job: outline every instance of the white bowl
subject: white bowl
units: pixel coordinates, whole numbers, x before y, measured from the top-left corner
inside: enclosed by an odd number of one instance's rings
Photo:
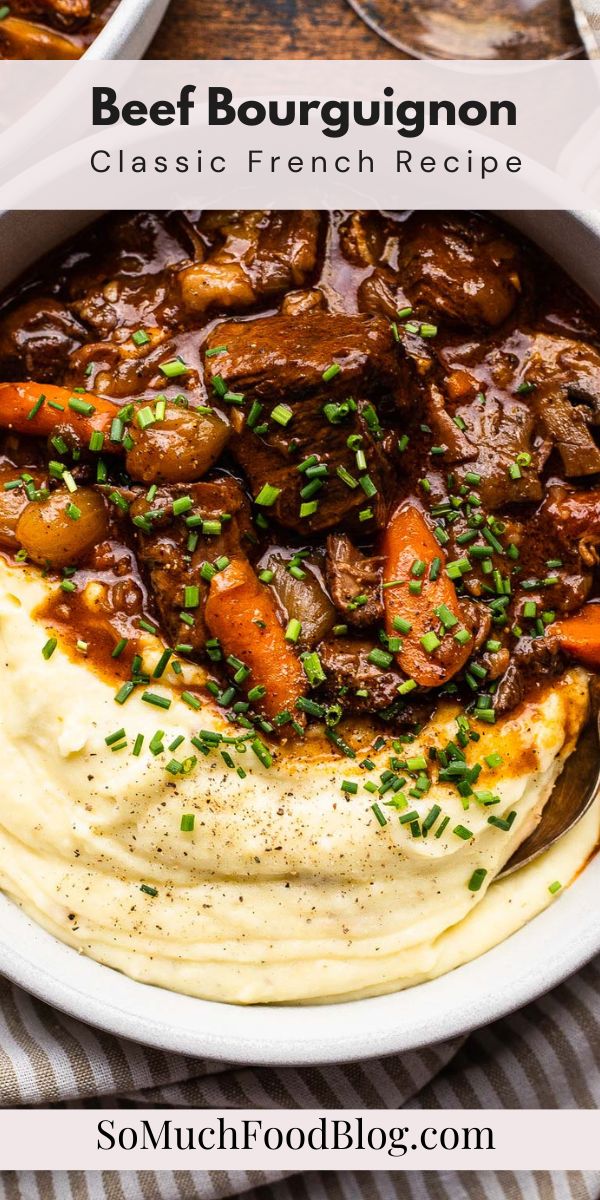
[[[169,4],[169,0],[121,0],[114,12],[83,56],[84,60],[137,59],[142,57],[150,43],[160,23]]]
[[[132,980],[75,952],[38,927],[5,897],[0,896],[0,971],[20,986],[71,1015],[116,1034],[160,1048],[234,1062],[297,1064],[335,1062],[400,1052],[454,1036],[497,1019],[549,990],[600,951],[600,923],[597,900],[600,889],[600,855],[596,855],[560,899],[503,943],[473,961],[437,979],[398,993],[340,1004],[308,1006],[234,1008],[218,1003],[194,999]],[[597,268],[600,240],[600,219],[583,213],[527,212],[501,214],[544,248],[600,303],[600,278]],[[20,213],[0,214],[0,288],[45,251],[92,219],[90,213]]]

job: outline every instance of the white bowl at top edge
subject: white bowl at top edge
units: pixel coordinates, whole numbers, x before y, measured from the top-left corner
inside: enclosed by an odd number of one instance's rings
[[[401,1052],[459,1035],[500,1018],[555,986],[600,951],[600,922],[597,899],[600,888],[600,855],[595,856],[557,902],[491,951],[437,979],[397,993],[340,1004],[236,1007],[192,998],[137,982],[74,951],[40,928],[6,897],[0,895],[0,972],[21,987],[72,1016],[110,1032],[157,1048],[231,1062],[277,1065],[314,1064],[355,1060]],[[600,217],[586,213],[532,212],[500,214],[553,256],[592,297],[600,303],[600,274],[597,269],[600,245]],[[0,214],[0,287],[62,239],[82,227],[96,214],[20,212]]]
[[[138,59],[142,58],[156,32],[169,4],[169,0],[122,0],[83,56],[84,60]]]

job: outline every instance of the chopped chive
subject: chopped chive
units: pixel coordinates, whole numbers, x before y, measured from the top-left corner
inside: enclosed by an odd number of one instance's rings
[[[487,708],[478,708],[476,711],[477,718],[489,724],[494,724],[496,719],[496,715],[493,708],[485,707]]]
[[[379,825],[383,828],[387,823],[387,819],[384,815],[378,803],[376,802],[371,805],[372,811]]]
[[[45,644],[42,649],[42,655],[44,659],[49,660],[55,650],[57,646],[58,642],[56,637],[51,637]]]
[[[422,822],[422,829],[423,833],[428,832],[431,827],[435,824],[441,812],[440,805],[434,804]]]
[[[377,494],[377,489],[370,476],[367,474],[360,477],[359,482],[362,489],[368,499],[369,499]]]
[[[173,379],[188,373],[189,368],[178,355],[177,357],[162,364],[160,364],[159,369],[164,376],[169,379]]]
[[[37,414],[41,408],[44,403],[45,399],[45,395],[41,394],[27,415],[27,420],[32,420]],[[8,14],[9,9],[7,9]]]
[[[352,759],[356,758],[356,752],[345,740],[337,730],[331,727],[331,725],[327,725],[325,732],[326,736],[337,749],[347,757]]]
[[[477,868],[473,873],[469,881],[468,886],[469,890],[473,892],[479,891],[488,873],[486,869],[482,868]]]
[[[77,397],[71,397],[68,402],[68,407],[73,411],[81,415],[88,416],[93,414],[96,410],[95,406],[89,402]]]
[[[105,737],[105,742],[108,747],[122,740],[126,736],[125,729],[122,728],[111,734]]]
[[[450,821],[450,818],[447,814],[442,820],[436,831],[434,836],[438,839],[442,836],[443,833]]]
[[[417,820],[419,815],[416,810],[411,810],[407,812],[402,812],[399,818],[400,824],[406,824],[411,825],[413,821]]]
[[[183,607],[186,609],[195,608],[199,606],[200,600],[200,593],[198,585],[185,585],[184,590]]]
[[[433,653],[441,644],[440,640],[437,636],[434,631],[430,631],[420,638],[420,642],[424,650],[428,653]]]
[[[302,661],[303,667],[308,680],[311,686],[315,686],[325,681],[326,677],[319,655],[317,651],[313,651],[304,655]]]
[[[354,478],[343,466],[337,466],[336,471],[338,476],[349,488],[354,489],[359,485],[359,481]]]
[[[492,753],[492,754],[485,756],[484,760],[488,766],[488,767],[493,768],[502,765],[503,759],[501,754],[497,752]]]
[[[250,743],[250,747],[263,766],[270,768],[273,762],[273,759],[271,754],[264,742],[257,736]]]
[[[173,515],[177,516],[189,511],[193,506],[193,499],[189,496],[184,496],[176,499],[172,504],[172,509]]]
[[[416,689],[417,685],[416,681],[412,679],[407,679],[400,684],[397,688],[397,692],[401,695],[405,695]]]
[[[562,888],[562,884],[557,880],[549,885],[548,889],[551,894],[555,894]]]
[[[389,667],[393,661],[393,654],[379,648],[374,648],[368,655],[368,662],[380,668],[385,669]]]
[[[158,678],[162,677],[171,657],[173,653],[171,649],[166,648],[160,656],[153,672],[153,677]]]
[[[434,610],[436,615],[439,617],[445,629],[453,628],[458,623],[458,619],[445,604],[441,604]]]
[[[394,629],[402,634],[406,634],[410,632],[412,628],[411,622],[404,618],[398,616],[393,618],[392,624]]]
[[[322,375],[322,377],[325,382],[329,382],[334,378],[340,373],[342,369],[339,363],[333,363],[326,368]]]
[[[144,406],[136,413],[136,422],[142,431],[155,423],[156,423],[156,417],[152,410],[149,406]],[[112,430],[111,433],[111,440],[116,440],[112,438]]]
[[[283,427],[287,427],[293,416],[293,411],[287,404],[279,403],[271,412],[271,419]]]
[[[461,824],[456,825],[452,831],[455,835],[463,840],[468,840],[473,837],[473,833]]]
[[[155,693],[148,691],[143,691],[141,698],[144,702],[163,709],[169,709],[172,702],[170,698],[161,696]]]
[[[164,746],[163,741],[164,735],[164,731],[158,729],[150,741],[149,746],[150,752],[156,757],[164,751]]]
[[[318,511],[319,503],[316,499],[301,503],[299,515],[303,519],[311,516]]]
[[[282,490],[268,483],[265,483],[255,498],[255,503],[264,507],[271,507],[276,501]]]

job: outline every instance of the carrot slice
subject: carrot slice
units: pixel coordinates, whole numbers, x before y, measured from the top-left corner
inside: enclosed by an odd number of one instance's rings
[[[84,440],[88,440],[93,431],[109,432],[112,418],[118,415],[119,407],[109,400],[87,393],[79,394],[68,388],[32,382],[0,383],[0,427],[14,430],[22,434],[47,437],[55,433],[58,426],[68,424]],[[90,413],[77,412],[77,401],[93,406],[94,411]],[[106,445],[106,451],[119,451],[123,448],[118,443],[110,443]],[[75,409],[70,405],[70,401],[75,402]],[[40,397],[44,398],[40,404]]]
[[[600,603],[588,603],[575,615],[556,621],[547,627],[547,632],[550,636],[555,635],[561,648],[576,659],[591,667],[600,667]]]
[[[267,717],[273,718],[279,713],[286,710],[293,714],[296,702],[306,691],[306,681],[301,663],[284,636],[284,631],[278,619],[275,604],[268,588],[259,582],[249,562],[240,558],[233,561],[212,578],[205,608],[205,622],[211,633],[218,638],[226,655],[234,655],[251,669],[247,687],[264,686],[267,692],[261,700],[261,706]]]
[[[452,580],[447,576],[444,568],[445,558],[421,510],[414,502],[401,503],[389,520],[383,539],[382,552],[384,556],[384,584],[396,584],[384,588],[386,630],[390,637],[402,637],[402,647],[396,658],[403,672],[420,686],[428,688],[444,684],[463,666],[471,651],[471,640],[464,645],[455,639],[455,633],[466,625]],[[441,560],[438,576],[430,579],[431,566],[435,559]],[[408,589],[412,579],[421,583],[421,590],[417,595]],[[433,648],[429,649],[421,641],[432,633]],[[438,610],[442,607],[448,627],[445,632]],[[440,645],[434,645],[438,637]]]

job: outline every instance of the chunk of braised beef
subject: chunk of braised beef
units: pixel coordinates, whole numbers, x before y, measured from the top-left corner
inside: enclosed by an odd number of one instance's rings
[[[561,457],[565,473],[570,477],[584,476],[600,472],[600,450],[593,437],[589,426],[600,426],[600,354],[597,349],[585,343],[544,333],[531,334],[530,348],[524,376],[525,387],[532,387],[529,399],[539,425],[545,435],[556,447]]]
[[[531,685],[542,679],[552,679],[561,673],[565,666],[565,659],[561,652],[557,640],[549,634],[543,637],[521,636],[512,650],[509,664],[501,679],[494,697],[494,707],[497,714],[502,715],[516,708],[530,691]]]
[[[419,314],[475,329],[496,327],[504,322],[514,309],[521,289],[521,262],[518,247],[493,224],[481,217],[464,214],[445,216],[437,214],[409,219],[399,245],[398,272],[403,288]]]
[[[307,281],[316,265],[321,217],[316,211],[303,210],[290,212],[248,211],[209,214],[201,223],[201,231],[209,240],[208,251],[204,257],[201,240],[197,242],[196,251],[202,260],[179,271],[178,281],[184,305],[189,312],[201,313],[212,307],[240,310],[252,306],[258,299],[303,286]]]
[[[382,719],[392,721],[395,728],[406,728],[425,722],[437,706],[435,694],[414,694],[404,697],[398,693],[398,687],[405,678],[393,663],[389,668],[381,668],[369,661],[369,656],[374,648],[373,642],[356,639],[337,637],[324,641],[319,648],[319,653],[327,678],[318,695],[342,706],[345,713],[368,716],[375,713]]]
[[[203,655],[207,636],[202,611],[210,583],[201,572],[205,563],[213,564],[222,556],[231,559],[249,547],[247,537],[251,527],[248,507],[242,490],[231,480],[159,487],[150,502],[145,488],[130,504],[129,515],[134,524],[138,559],[145,572],[167,637],[171,645],[181,644],[190,645],[195,655]],[[182,506],[181,501],[189,498],[193,503],[188,507]],[[186,588],[197,589],[188,594],[186,603]]]
[[[336,637],[321,643],[319,647],[319,654],[327,679],[324,692],[333,699],[340,699],[344,707],[354,712],[369,712],[387,709],[399,699],[398,687],[403,681],[402,673],[392,664],[387,668],[382,668],[369,661],[369,656],[375,647],[373,641]]]
[[[588,424],[588,413],[583,405],[573,405],[566,396],[557,394],[549,395],[539,392],[533,402],[539,422],[545,433],[553,442],[561,457],[565,473],[569,477],[585,476],[600,473],[600,451],[589,431]]]
[[[242,396],[246,417],[254,406],[252,428],[246,421],[231,442],[232,453],[248,476],[255,497],[267,485],[276,490],[275,501],[268,509],[281,523],[302,533],[317,532],[345,522],[364,531],[381,526],[385,517],[385,482],[390,463],[383,447],[382,418],[397,405],[405,407],[408,399],[402,388],[402,374],[389,327],[380,319],[308,312],[295,318],[280,314],[251,322],[226,322],[212,330],[207,345],[208,351],[223,347],[222,352],[205,358],[208,387]],[[356,446],[363,449],[367,468],[356,468]],[[309,472],[298,468],[311,459]]]
[[[375,624],[383,619],[383,603],[381,594],[382,568],[383,559],[379,556],[366,556],[354,545],[346,534],[332,534],[327,537],[326,568],[326,578],[330,593],[337,610],[350,625],[360,628]]]
[[[462,483],[466,472],[478,475],[477,492],[484,507],[489,510],[496,510],[508,504],[541,500],[543,490],[540,474],[550,450],[549,444],[538,436],[535,416],[529,404],[519,396],[506,395],[501,398],[492,393],[485,396],[479,393],[458,404],[452,404],[434,384],[427,390],[427,416],[437,444],[444,447],[441,462],[462,468],[458,473]]]
[[[596,513],[596,526],[594,526],[594,498],[598,493],[591,490],[589,503],[585,502],[586,493],[572,490],[557,482],[549,488],[540,507],[521,524],[521,533],[516,538],[520,551],[520,580],[527,583],[527,598],[536,602],[538,612],[551,611],[561,614],[576,612],[588,598],[593,584],[593,570],[596,563],[596,543],[600,538],[600,512]]]
[[[316,310],[321,311],[325,311],[325,298],[323,293],[318,288],[312,289],[298,290],[287,292],[282,301],[280,310],[282,314],[295,317],[303,313]]]
[[[338,228],[339,242],[343,254],[354,266],[365,266],[377,264],[380,260],[384,249],[386,231],[378,213],[369,211],[355,211],[348,215],[341,223]]]
[[[48,20],[50,24],[60,29],[67,29],[72,30],[90,18],[92,10],[90,0],[11,0],[11,13],[15,16],[30,18],[42,18]]]
[[[472,634],[472,652],[475,653],[480,650],[489,636],[492,625],[492,617],[488,606],[484,603],[477,600],[465,597],[461,597],[460,605],[463,622],[465,626]]]
[[[381,266],[376,268],[361,281],[357,291],[357,302],[360,311],[372,314],[382,314],[392,321],[396,320],[399,309],[408,304],[408,300],[401,289],[398,275],[389,267]]]
[[[88,334],[84,325],[66,304],[49,296],[43,299],[30,299],[4,315],[0,324],[0,367],[3,378],[14,379],[25,377],[56,383],[61,381],[70,355],[87,340]]]
[[[555,381],[572,397],[584,401],[590,411],[590,418],[593,424],[600,424],[600,351],[594,346],[583,341],[542,332],[530,332],[527,336],[529,341],[526,371],[526,380],[533,382]]]
[[[548,489],[541,511],[540,516],[549,522],[562,546],[571,552],[576,545],[578,554],[586,567],[591,568],[600,561],[597,548],[600,543],[600,490],[592,488],[588,491],[572,489],[556,483]]]
[[[220,375],[232,390],[243,391],[248,397],[266,403],[285,399],[291,401],[318,393],[323,402],[344,399],[353,394],[369,398],[374,392],[393,395],[399,386],[398,362],[390,329],[383,320],[356,315],[306,312],[297,318],[279,314],[246,322],[228,321],[215,327],[208,338],[206,350],[224,346],[223,352],[206,360],[206,370],[209,382]],[[340,369],[326,381],[322,376],[335,363]]]

